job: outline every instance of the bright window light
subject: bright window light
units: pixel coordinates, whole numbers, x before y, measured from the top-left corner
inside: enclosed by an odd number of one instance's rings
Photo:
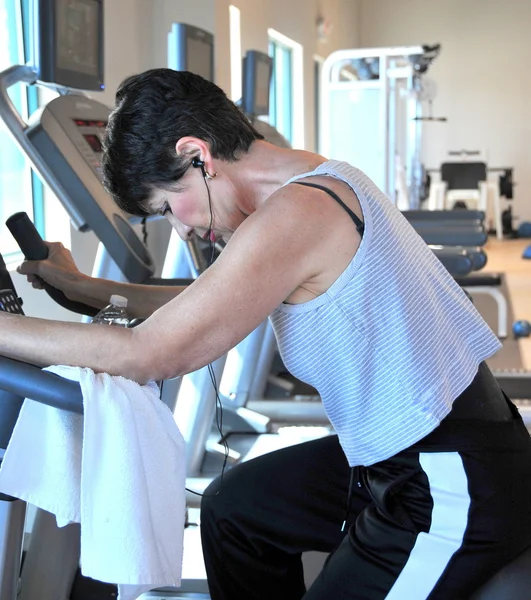
[[[230,31],[230,50],[231,72],[231,100],[236,101],[242,97],[242,57],[240,9],[233,5],[229,5]]]

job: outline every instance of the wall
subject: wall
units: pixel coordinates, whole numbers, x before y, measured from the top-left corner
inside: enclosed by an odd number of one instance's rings
[[[516,185],[513,213],[531,221],[531,204],[528,199],[531,194],[531,110],[528,103],[531,93],[531,80],[529,65],[531,54],[531,2],[527,0],[386,0],[362,0],[359,18],[360,46],[365,47],[441,43],[444,48],[429,74],[438,84],[438,96],[434,103],[434,114],[448,116],[447,124],[426,124],[424,140],[425,164],[430,167],[437,167],[450,150],[479,149],[487,151],[489,163],[494,166],[514,166]]]

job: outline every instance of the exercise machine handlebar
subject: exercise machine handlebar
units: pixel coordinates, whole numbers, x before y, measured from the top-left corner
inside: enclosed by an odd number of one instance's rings
[[[19,245],[26,259],[31,260],[45,260],[48,256],[48,248],[32,222],[25,212],[19,212],[9,217],[6,222],[6,225]],[[90,316],[94,316],[99,310],[86,304],[74,301],[67,298],[63,292],[44,282],[44,288],[52,299],[65,308],[76,313]]]
[[[43,370],[35,365],[2,356],[0,356],[0,388],[22,398],[28,398],[53,407],[81,414],[83,410],[83,400],[80,386],[78,382],[67,379]]]

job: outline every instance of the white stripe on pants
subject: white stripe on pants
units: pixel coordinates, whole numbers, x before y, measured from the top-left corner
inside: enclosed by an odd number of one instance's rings
[[[433,507],[431,525],[428,533],[421,532],[418,536],[407,563],[387,596],[385,600],[425,600],[433,589],[454,554],[461,546],[467,525],[470,500],[468,489],[468,481],[461,457],[458,452],[444,452],[440,453],[419,453],[420,463],[427,476],[433,501]]]

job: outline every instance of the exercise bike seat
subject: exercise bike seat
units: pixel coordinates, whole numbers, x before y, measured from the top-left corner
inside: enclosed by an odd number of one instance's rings
[[[499,571],[477,591],[473,595],[469,600],[526,600],[531,597],[531,547],[530,547]]]

